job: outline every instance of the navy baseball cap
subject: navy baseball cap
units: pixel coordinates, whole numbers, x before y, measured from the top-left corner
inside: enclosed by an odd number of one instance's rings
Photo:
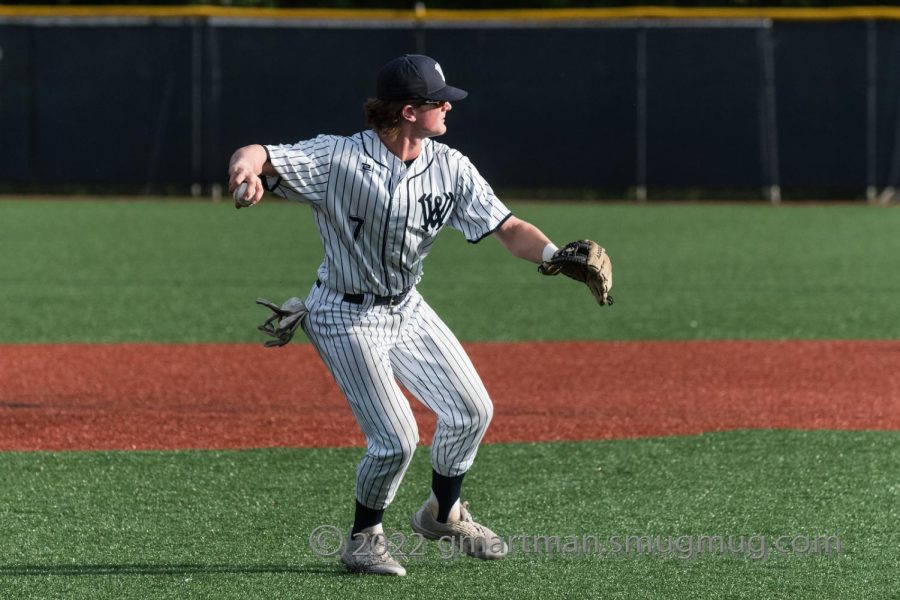
[[[434,59],[423,55],[407,54],[392,60],[382,67],[377,77],[376,94],[378,99],[387,101],[416,99],[438,101],[456,101],[464,99],[469,93],[461,89],[447,85],[441,67]]]

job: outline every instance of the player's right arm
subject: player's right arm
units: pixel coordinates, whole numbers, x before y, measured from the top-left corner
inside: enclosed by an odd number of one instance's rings
[[[229,192],[233,192],[243,182],[248,182],[248,190],[246,195],[253,205],[261,200],[265,189],[259,175],[273,176],[278,175],[269,161],[267,152],[263,146],[255,144],[240,148],[234,152],[229,163],[228,173],[229,177],[228,186]]]

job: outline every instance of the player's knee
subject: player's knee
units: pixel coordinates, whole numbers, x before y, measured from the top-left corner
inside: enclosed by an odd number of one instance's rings
[[[494,408],[492,403],[489,399],[485,398],[478,411],[478,416],[483,428],[486,429],[493,417],[494,412]]]
[[[402,465],[408,465],[411,460],[416,448],[419,438],[417,433],[413,435],[404,436],[398,454],[402,461]]]
[[[419,440],[418,431],[401,431],[396,433],[388,440],[381,445],[386,449],[382,453],[382,458],[389,459],[401,469],[408,465],[412,458]]]
[[[366,439],[369,453],[381,456],[386,454],[392,454],[406,448],[415,448],[419,441],[419,434],[416,427],[405,427],[397,425],[389,428],[383,428],[368,435]]]
[[[493,405],[489,399],[485,398],[477,402],[472,404],[468,413],[463,421],[463,428],[469,432],[480,435],[485,432],[493,417]]]

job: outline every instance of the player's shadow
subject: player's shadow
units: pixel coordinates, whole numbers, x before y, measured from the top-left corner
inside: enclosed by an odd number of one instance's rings
[[[98,575],[179,575],[224,573],[229,574],[333,574],[340,569],[338,564],[331,568],[320,565],[307,566],[287,565],[268,565],[182,564],[167,565],[163,564],[100,564],[78,565],[0,565],[0,576],[75,576]]]

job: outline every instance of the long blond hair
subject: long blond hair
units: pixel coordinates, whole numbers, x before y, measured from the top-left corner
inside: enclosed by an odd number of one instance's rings
[[[411,103],[408,101],[388,101],[375,98],[369,98],[364,104],[364,110],[368,126],[383,136],[390,138],[395,137],[399,131],[402,118],[401,115],[403,107]]]

